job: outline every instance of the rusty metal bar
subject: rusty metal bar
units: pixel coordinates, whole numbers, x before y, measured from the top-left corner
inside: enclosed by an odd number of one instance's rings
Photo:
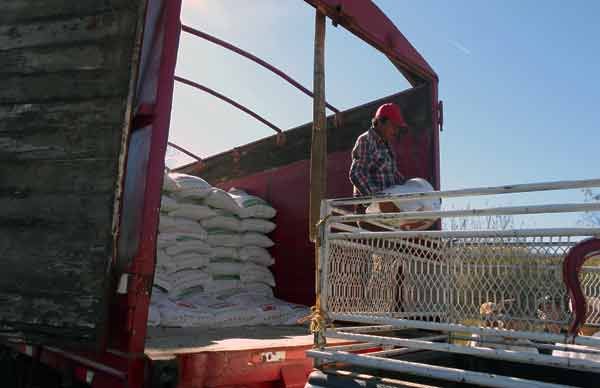
[[[314,94],[298,82],[276,67],[250,53],[234,45],[209,34],[186,25],[182,25],[182,31],[201,38],[218,45],[244,57],[256,63],[277,75],[310,97],[314,99]],[[325,103],[326,107],[335,113],[339,113],[339,110],[326,102]]]
[[[182,147],[177,145],[177,144],[170,142],[166,143],[171,147],[176,149],[181,152],[201,162],[203,159],[200,157]]]
[[[174,76],[175,81],[182,83],[200,90],[212,95],[230,104],[256,119],[264,124],[268,126],[278,133],[282,133],[281,129],[261,116],[244,106],[229,98],[224,95],[196,82],[183,78],[184,77]]]

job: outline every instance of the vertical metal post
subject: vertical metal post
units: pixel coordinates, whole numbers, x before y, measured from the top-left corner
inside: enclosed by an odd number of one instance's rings
[[[309,234],[311,241],[315,243],[315,262],[316,282],[315,286],[316,300],[315,310],[320,310],[320,294],[321,282],[320,278],[321,266],[321,239],[318,225],[321,215],[321,201],[325,197],[326,189],[327,147],[327,134],[325,108],[325,95],[324,54],[326,23],[326,16],[317,9],[315,20],[314,67],[314,78],[313,121],[311,153]],[[318,348],[323,348],[325,341],[323,330],[318,330],[314,335],[314,345]],[[313,321],[318,319],[320,311],[314,311]]]
[[[320,218],[320,204],[325,195],[326,189],[327,134],[325,108],[325,94],[324,53],[326,22],[326,16],[318,10],[316,11],[315,28],[314,61],[314,79],[313,122],[311,152],[310,187],[310,240],[316,243],[317,233],[316,225]]]

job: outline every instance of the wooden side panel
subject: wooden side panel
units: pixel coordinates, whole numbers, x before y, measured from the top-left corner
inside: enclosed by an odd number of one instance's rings
[[[111,288],[109,272],[114,258],[118,205],[131,109],[146,0],[0,0],[0,170],[0,322],[2,329],[31,342],[89,347],[99,346],[106,327],[109,292]]]

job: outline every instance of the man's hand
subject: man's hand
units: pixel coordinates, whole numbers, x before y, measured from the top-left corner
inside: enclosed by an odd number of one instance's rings
[[[397,206],[392,202],[383,202],[379,204],[380,211],[386,213],[400,212]]]

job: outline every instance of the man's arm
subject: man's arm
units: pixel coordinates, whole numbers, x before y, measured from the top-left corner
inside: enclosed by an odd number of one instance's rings
[[[374,194],[373,188],[371,186],[369,180],[369,171],[371,164],[371,159],[369,153],[368,146],[364,139],[359,138],[352,152],[352,162],[349,174],[349,178],[351,182],[358,190],[361,195],[370,195]]]

